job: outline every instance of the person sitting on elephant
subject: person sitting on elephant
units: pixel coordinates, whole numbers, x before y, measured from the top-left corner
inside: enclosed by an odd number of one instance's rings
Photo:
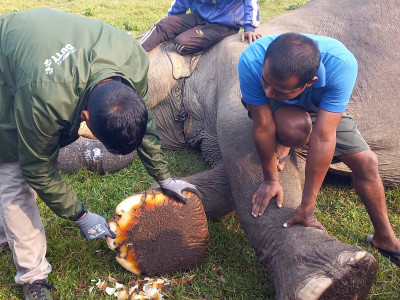
[[[241,93],[253,120],[253,138],[259,155],[264,176],[264,180],[252,197],[252,216],[257,217],[263,214],[272,197],[277,197],[278,206],[282,207],[283,193],[276,166],[277,158],[277,142],[276,133],[281,131],[290,115],[285,113],[286,107],[295,105],[307,111],[314,125],[309,139],[305,175],[305,182],[301,204],[296,208],[294,217],[282,225],[288,228],[297,224],[324,229],[314,216],[314,210],[318,193],[330,164],[341,161],[352,170],[355,190],[363,201],[375,229],[374,235],[367,237],[367,241],[400,267],[400,242],[396,237],[390,224],[387,213],[384,187],[378,171],[378,162],[377,157],[364,140],[351,116],[346,110],[356,80],[358,69],[356,58],[341,42],[329,37],[308,34],[286,33],[265,36],[249,46],[241,55],[238,68]],[[283,120],[276,121],[276,114],[281,110],[278,117]]]
[[[238,33],[241,27],[245,30],[242,35],[242,42],[246,39],[251,43],[261,37],[261,34],[255,32],[255,28],[259,26],[259,13],[258,0],[174,0],[168,12],[168,17],[163,18],[153,25],[153,27],[139,39],[140,43],[147,52],[151,50],[161,43],[173,39],[176,46],[176,50],[183,55],[196,53],[208,49],[226,37]],[[186,14],[189,8],[191,12]]]
[[[168,166],[160,146],[160,140],[148,104],[148,85],[147,76],[149,63],[147,54],[135,39],[120,29],[100,21],[46,9],[37,9],[28,11],[12,13],[0,16],[0,38],[2,42],[0,52],[0,232],[0,246],[8,244],[13,254],[17,271],[15,282],[23,287],[25,299],[51,299],[50,286],[47,280],[51,267],[46,258],[46,239],[43,225],[35,199],[33,189],[57,216],[74,221],[79,226],[84,237],[88,239],[115,237],[104,217],[88,210],[69,185],[58,174],[57,160],[60,148],[77,140],[80,122],[84,120],[95,135],[111,153],[126,154],[136,150],[147,171],[160,185],[164,193],[174,196],[181,201],[187,201],[181,190],[189,190],[200,195],[194,185],[172,178],[169,173]]]

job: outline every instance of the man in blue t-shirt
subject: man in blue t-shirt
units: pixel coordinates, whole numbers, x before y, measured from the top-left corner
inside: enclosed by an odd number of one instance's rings
[[[294,217],[284,223],[283,227],[290,227],[296,224],[324,229],[314,216],[314,210],[318,193],[331,162],[343,161],[352,171],[355,189],[365,205],[375,229],[374,235],[367,238],[369,243],[400,266],[400,242],[396,237],[388,219],[384,189],[378,170],[378,160],[360,134],[350,114],[345,112],[357,77],[357,62],[353,54],[340,42],[332,38],[306,34],[289,33],[280,35],[270,35],[262,38],[251,44],[242,54],[239,61],[239,79],[243,101],[253,121],[253,136],[260,159],[263,172],[264,180],[252,197],[252,216],[257,217],[262,215],[272,197],[277,197],[278,207],[282,207],[283,191],[279,181],[278,170],[284,166],[277,159],[289,153],[289,147],[296,147],[308,142],[308,150],[304,188],[301,204],[297,207]]]

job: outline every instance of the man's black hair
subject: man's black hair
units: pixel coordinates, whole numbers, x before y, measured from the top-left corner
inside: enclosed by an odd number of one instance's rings
[[[297,87],[301,87],[310,81],[317,73],[319,68],[321,56],[317,43],[313,40],[301,34],[295,33],[286,33],[277,37],[268,47],[265,56],[264,65],[267,59],[273,76],[279,80],[285,80],[291,77],[297,77],[299,82]]]
[[[147,109],[142,99],[133,88],[119,81],[112,80],[101,83],[95,86],[89,95],[88,99],[89,121],[90,129],[95,136],[100,140],[111,153],[124,155],[130,153],[140,146],[146,130],[148,115]]]

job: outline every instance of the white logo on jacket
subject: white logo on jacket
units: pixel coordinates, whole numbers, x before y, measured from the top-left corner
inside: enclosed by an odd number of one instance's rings
[[[75,47],[70,44],[66,44],[62,49],[50,58],[46,59],[44,63],[45,67],[45,73],[49,75],[53,73],[53,69],[51,66],[53,61],[59,65],[61,65],[64,61],[67,58],[77,50]]]
[[[46,75],[47,73],[49,75],[53,73],[53,68],[51,68],[52,62],[50,59],[46,59],[44,63],[44,64],[46,68],[45,69]]]

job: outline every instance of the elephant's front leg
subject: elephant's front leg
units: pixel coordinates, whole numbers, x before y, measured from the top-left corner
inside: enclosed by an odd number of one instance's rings
[[[202,202],[207,218],[211,220],[216,220],[235,210],[235,205],[231,193],[230,186],[228,182],[224,167],[221,163],[213,168],[197,174],[182,179],[197,186],[202,195]],[[153,189],[158,188],[158,184],[154,184],[150,187]]]
[[[229,183],[226,175],[224,166],[220,164],[211,169],[188,177],[184,179],[196,185],[202,194],[202,201],[207,218],[214,220],[218,219],[235,210],[235,204],[233,200]]]

